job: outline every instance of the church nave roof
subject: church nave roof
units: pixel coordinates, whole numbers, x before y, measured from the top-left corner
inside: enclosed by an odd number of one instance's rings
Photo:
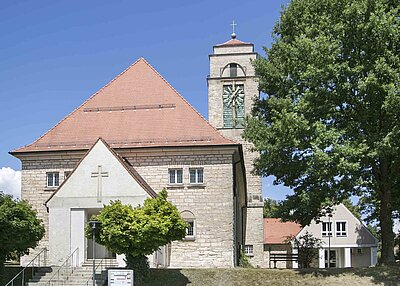
[[[112,148],[148,147],[153,146],[193,146],[216,145],[231,145],[236,143],[224,137],[201,116],[145,59],[141,58],[93,95],[80,106],[33,143],[15,150],[11,154],[40,151],[74,150],[89,149],[99,137],[104,138]]]

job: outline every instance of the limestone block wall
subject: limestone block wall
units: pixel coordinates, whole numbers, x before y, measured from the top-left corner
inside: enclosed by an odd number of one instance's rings
[[[63,173],[66,171],[70,171],[75,167],[79,160],[79,154],[77,157],[67,156],[68,157],[59,156],[55,157],[51,156],[31,157],[21,159],[22,163],[21,186],[21,198],[28,201],[37,212],[38,217],[43,221],[46,230],[45,237],[40,242],[37,248],[31,250],[29,255],[21,257],[21,265],[24,266],[31,261],[36,254],[44,248],[48,248],[48,226],[49,224],[47,208],[44,204],[47,199],[52,195],[56,188],[47,188],[47,181],[46,172],[59,172],[60,176],[60,185],[65,178]]]
[[[227,268],[235,266],[234,255],[235,248],[234,237],[233,177],[232,154],[217,151],[213,152],[208,151],[203,153],[179,154],[168,153],[162,154],[123,154],[157,193],[166,186],[171,201],[176,205],[179,211],[191,211],[195,218],[195,239],[191,241],[176,241],[171,244],[170,267],[175,268],[211,268],[216,267]],[[204,184],[198,185],[189,185],[189,171],[190,167],[201,167],[204,171]],[[168,168],[183,168],[183,185],[169,185]]]
[[[240,242],[235,243],[233,181],[233,166],[232,162],[233,150],[217,149],[213,147],[207,147],[200,149],[183,151],[178,149],[165,151],[152,149],[142,150],[133,149],[115,150],[123,157],[127,158],[140,174],[157,193],[166,186],[169,194],[169,198],[181,211],[190,210],[195,216],[195,239],[191,241],[178,241],[172,243],[170,257],[171,267],[187,268],[192,267],[202,267],[207,268],[216,267],[227,268],[235,266],[235,252]],[[65,156],[56,155],[51,156],[43,155],[20,158],[22,162],[22,198],[29,201],[45,224],[46,234],[39,246],[21,259],[22,265],[26,265],[42,248],[49,246],[48,235],[49,222],[47,209],[44,205],[45,201],[52,195],[56,188],[46,188],[46,172],[60,172],[60,185],[65,178],[63,172],[73,170],[85,153],[81,152],[73,155]],[[204,168],[204,184],[193,185],[189,183],[189,170],[192,167]],[[183,168],[183,184],[178,186],[169,184],[168,168]]]
[[[254,267],[267,267],[264,257],[263,245],[264,239],[263,206],[262,189],[262,180],[261,176],[255,175],[252,173],[253,169],[253,161],[259,155],[255,152],[251,152],[251,148],[252,144],[244,140],[240,135],[242,131],[241,129],[220,129],[220,131],[224,136],[242,144],[246,171],[247,189],[247,206],[246,233],[245,245],[253,245],[253,256],[250,257],[250,261]]]

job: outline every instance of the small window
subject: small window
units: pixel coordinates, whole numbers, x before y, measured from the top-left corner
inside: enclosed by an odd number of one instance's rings
[[[230,69],[230,77],[237,77],[237,64],[235,63],[231,63],[229,67]]]
[[[55,187],[59,186],[59,173],[57,172],[50,172],[48,173],[47,174],[47,187]]]
[[[336,224],[336,236],[339,237],[346,237],[347,235],[347,223],[344,221],[337,221]]]
[[[181,169],[170,169],[169,172],[169,183],[172,184],[182,184],[183,182],[183,170]]]
[[[195,222],[195,218],[194,214],[190,211],[188,210],[186,210],[180,213],[183,219],[186,223],[187,224],[186,231],[186,235],[184,239],[185,240],[193,241],[195,240],[196,226]]]
[[[64,174],[64,179],[65,179],[70,176],[71,172],[72,171],[65,171]]]
[[[245,255],[249,256],[253,256],[254,255],[253,252],[253,245],[245,245],[244,249]]]
[[[190,183],[193,184],[202,184],[203,182],[203,169],[201,168],[197,168],[195,169],[189,169],[189,175]]]
[[[186,238],[189,237],[194,237],[194,221],[187,221],[186,224],[187,222],[188,226],[186,229]]]
[[[324,237],[332,236],[332,222],[322,222],[322,233],[321,231],[322,237]]]

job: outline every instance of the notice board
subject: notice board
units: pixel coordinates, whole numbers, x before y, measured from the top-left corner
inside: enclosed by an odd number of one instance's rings
[[[133,270],[123,269],[109,269],[108,272],[108,286],[133,286],[134,284],[134,279]]]

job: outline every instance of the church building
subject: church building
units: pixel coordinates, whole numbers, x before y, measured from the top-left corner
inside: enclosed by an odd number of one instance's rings
[[[234,33],[231,40],[213,47],[213,53],[209,56],[210,72],[208,79],[208,106],[209,120],[204,119],[145,59],[140,58],[34,142],[10,152],[22,162],[22,199],[28,200],[45,224],[46,235],[35,250],[20,260],[24,266],[43,248],[48,248],[50,265],[61,265],[72,252],[79,252],[79,264],[92,257],[92,242],[84,237],[84,229],[93,214],[97,213],[113,199],[136,206],[166,188],[171,201],[178,209],[188,225],[186,238],[165,246],[152,256],[150,263],[152,267],[193,268],[228,268],[237,266],[241,251],[245,252],[254,266],[265,267],[263,253],[264,231],[261,177],[251,174],[253,160],[257,155],[249,150],[251,146],[241,138],[245,116],[251,111],[253,100],[259,96],[257,79],[251,61],[257,58],[253,44],[239,41]],[[96,244],[96,258],[122,259],[121,257]]]

